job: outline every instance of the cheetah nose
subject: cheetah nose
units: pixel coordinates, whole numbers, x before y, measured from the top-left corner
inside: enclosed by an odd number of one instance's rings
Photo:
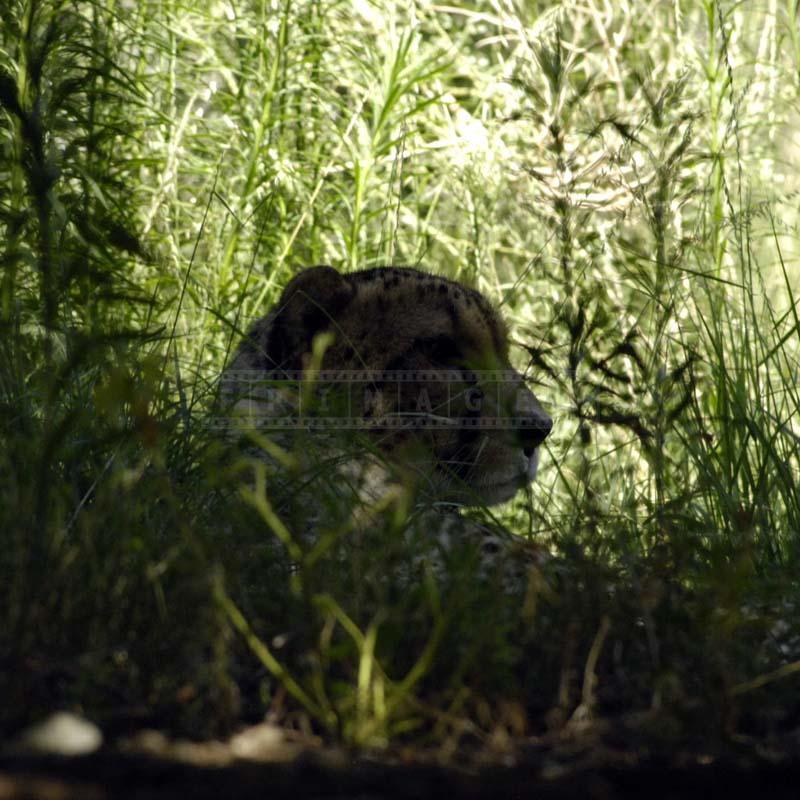
[[[536,449],[548,436],[553,426],[553,422],[549,415],[543,409],[535,395],[522,384],[517,390],[514,408],[514,415],[517,419],[516,432],[518,441],[526,458],[530,459]]]
[[[553,422],[551,418],[543,412],[535,416],[526,418],[521,421],[521,426],[518,431],[518,436],[525,456],[530,459],[536,449],[547,437],[552,430]]]

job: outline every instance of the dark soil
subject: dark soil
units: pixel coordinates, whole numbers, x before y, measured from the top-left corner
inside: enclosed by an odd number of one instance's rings
[[[88,756],[70,758],[51,756],[19,755],[0,757],[0,800],[44,799],[78,800],[190,798],[194,800],[268,798],[357,798],[361,800],[384,798],[446,798],[450,800],[489,798],[582,798],[595,799],[638,798],[667,799],[742,797],[797,798],[800,785],[800,761],[735,756],[703,757],[704,764],[692,755],[637,758],[634,754],[610,751],[579,755],[546,751],[533,747],[519,756],[513,765],[462,763],[456,767],[421,763],[408,754],[404,758],[376,759],[324,750],[303,751],[288,761],[273,763],[237,760],[222,766],[203,765],[169,757],[105,749]]]

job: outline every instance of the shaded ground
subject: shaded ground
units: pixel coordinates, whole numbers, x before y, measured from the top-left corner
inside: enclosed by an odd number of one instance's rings
[[[666,755],[638,754],[635,749],[613,746],[589,735],[556,742],[530,740],[508,751],[506,755],[478,753],[456,757],[449,766],[428,763],[434,754],[404,749],[374,757],[350,754],[340,749],[304,745],[282,739],[266,726],[258,726],[236,744],[217,742],[198,744],[172,742],[153,732],[85,756],[72,757],[18,753],[0,756],[0,800],[31,798],[67,800],[104,800],[108,798],[264,798],[409,798],[446,797],[453,800],[490,797],[513,798],[676,798],[746,796],[796,799],[800,782],[800,757],[728,751],[713,755],[703,752]],[[235,755],[252,748],[249,759]]]

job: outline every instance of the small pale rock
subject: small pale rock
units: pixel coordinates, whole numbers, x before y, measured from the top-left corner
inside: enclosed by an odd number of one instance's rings
[[[84,755],[95,751],[101,746],[103,737],[99,728],[88,720],[69,712],[56,712],[43,721],[25,730],[19,738],[19,743],[23,749],[37,752],[69,756]]]
[[[239,758],[255,760],[280,760],[285,757],[288,745],[283,732],[280,727],[268,723],[264,723],[249,728],[233,736],[229,743],[232,753]]]

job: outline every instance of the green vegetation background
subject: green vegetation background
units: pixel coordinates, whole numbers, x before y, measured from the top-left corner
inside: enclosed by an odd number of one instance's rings
[[[439,742],[560,727],[571,721],[640,710],[673,722],[658,729],[668,745],[688,737],[781,739],[800,724],[798,333],[800,18],[795,0],[724,0],[428,3],[277,0],[211,3],[11,0],[0,9],[0,671],[2,726],[14,729],[54,708],[80,709],[111,730],[147,723],[203,737],[271,712],[278,720],[369,744],[412,735]],[[512,325],[516,362],[556,420],[533,490],[500,512],[504,526],[549,548],[553,557],[518,606],[465,580],[442,594],[431,584],[400,600],[386,594],[352,607],[353,573],[326,577],[321,591],[313,569],[276,581],[262,546],[283,530],[268,506],[236,494],[248,467],[232,458],[208,422],[218,375],[247,322],[265,312],[297,268],[321,262],[346,270],[390,263],[419,266],[474,285],[494,301]],[[377,543],[366,560],[379,570],[385,549]]]

